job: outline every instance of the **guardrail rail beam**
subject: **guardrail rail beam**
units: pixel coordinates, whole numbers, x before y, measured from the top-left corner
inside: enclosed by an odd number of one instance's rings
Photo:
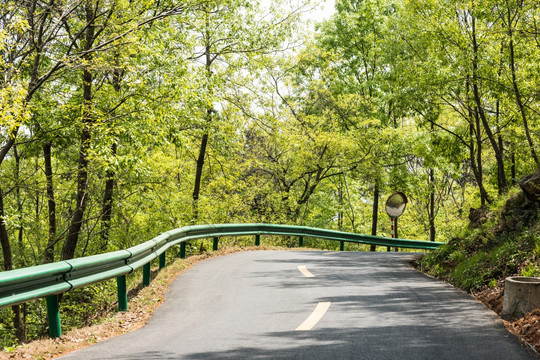
[[[389,252],[391,247],[395,247],[431,250],[439,247],[442,243],[436,242],[389,238],[293,225],[259,224],[218,224],[216,225],[198,225],[183,227],[165,232],[150,240],[125,250],[62,261],[20,269],[0,272],[0,307],[10,306],[45,297],[47,305],[47,315],[49,323],[49,333],[51,337],[61,337],[61,331],[58,295],[74,289],[113,278],[117,279],[118,311],[127,311],[128,305],[126,282],[126,275],[139,268],[143,267],[143,287],[151,284],[151,261],[159,256],[159,269],[166,267],[165,251],[173,246],[180,245],[179,258],[186,258],[186,243],[191,240],[198,239],[213,238],[213,251],[217,250],[220,236],[255,236],[255,246],[260,246],[261,235],[287,236],[298,237],[299,247],[304,246],[304,237],[340,241],[340,251],[343,251],[345,242],[373,245],[386,246]]]

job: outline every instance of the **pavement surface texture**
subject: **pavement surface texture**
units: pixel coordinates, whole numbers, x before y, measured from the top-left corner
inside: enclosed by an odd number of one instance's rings
[[[430,278],[409,267],[408,262],[419,254],[414,253],[287,251],[256,251],[238,253],[205,261],[178,276],[168,290],[164,304],[157,309],[148,324],[139,330],[100,343],[60,358],[64,360],[115,359],[167,360],[176,359],[399,359],[431,360],[455,359],[537,359],[536,355],[507,331],[502,322],[493,312],[467,294],[435,279]],[[311,316],[310,330],[296,330]]]

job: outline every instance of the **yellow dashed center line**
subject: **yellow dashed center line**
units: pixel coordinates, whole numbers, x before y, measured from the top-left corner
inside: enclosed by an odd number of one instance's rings
[[[310,278],[315,277],[308,269],[307,271],[307,267],[303,265],[299,265],[298,268],[299,271],[306,277]]]
[[[308,331],[312,329],[320,320],[325,314],[330,306],[331,302],[319,302],[314,310],[310,316],[299,326],[294,331]]]

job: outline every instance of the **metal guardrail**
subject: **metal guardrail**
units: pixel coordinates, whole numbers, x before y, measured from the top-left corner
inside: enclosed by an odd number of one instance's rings
[[[117,278],[118,294],[118,311],[127,311],[127,292],[125,275],[143,267],[143,285],[150,285],[150,262],[158,257],[160,269],[165,267],[165,251],[175,245],[180,244],[179,257],[185,258],[185,245],[188,240],[207,238],[213,238],[213,249],[217,250],[219,237],[255,235],[255,245],[260,245],[260,235],[299,236],[299,246],[303,246],[303,238],[307,237],[340,241],[340,250],[344,249],[344,242],[370,244],[391,247],[433,250],[444,243],[435,242],[389,238],[300,226],[265,224],[221,224],[217,225],[200,225],[183,227],[165,232],[154,238],[139,245],[124,250],[8,271],[0,272],[0,307],[15,305],[39,298],[46,298],[50,337],[61,337],[61,330],[59,312],[58,295],[70,290],[113,278]]]

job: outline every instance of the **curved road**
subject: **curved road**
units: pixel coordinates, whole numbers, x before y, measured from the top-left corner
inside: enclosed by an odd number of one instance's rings
[[[254,251],[210,259],[195,266],[178,277],[167,292],[167,299],[144,328],[109,340],[61,358],[65,360],[85,359],[305,359],[505,359],[536,359],[535,355],[508,333],[496,315],[466,294],[409,268],[407,262],[416,255],[409,253]]]

